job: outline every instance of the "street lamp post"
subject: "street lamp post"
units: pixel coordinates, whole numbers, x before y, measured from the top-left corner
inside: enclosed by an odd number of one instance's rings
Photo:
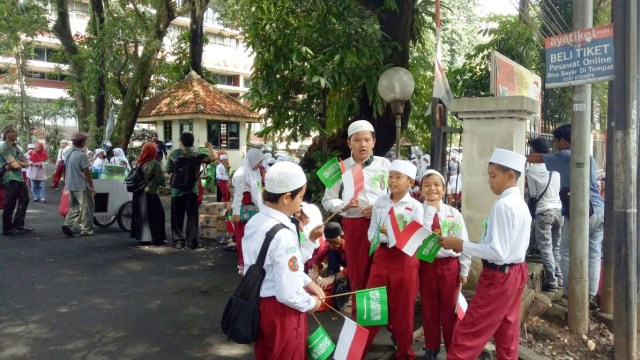
[[[396,158],[400,159],[401,120],[404,108],[404,103],[412,96],[415,85],[413,77],[407,69],[400,67],[392,67],[384,72],[380,77],[378,83],[378,92],[385,102],[390,104],[391,110],[395,117],[396,135]]]

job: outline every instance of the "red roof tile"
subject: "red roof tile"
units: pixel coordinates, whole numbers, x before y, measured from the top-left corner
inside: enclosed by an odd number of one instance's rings
[[[162,116],[194,114],[205,114],[239,118],[249,120],[255,120],[260,118],[260,115],[254,112],[234,98],[216,89],[215,86],[207,82],[194,72],[192,70],[184,79],[163,91],[144,101],[139,118]]]

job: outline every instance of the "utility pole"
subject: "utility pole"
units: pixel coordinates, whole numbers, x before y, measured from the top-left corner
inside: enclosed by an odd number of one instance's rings
[[[608,201],[613,200],[613,213],[611,217],[615,231],[613,237],[615,242],[614,279],[614,337],[614,358],[618,360],[627,359],[636,359],[637,347],[636,343],[637,331],[637,219],[637,166],[625,166],[611,173],[612,179],[616,183],[613,199],[608,196]],[[614,116],[608,119],[609,140],[615,144],[611,160],[616,164],[638,164],[638,130],[637,126],[639,81],[638,72],[638,0],[619,0],[612,2],[612,21],[615,25],[614,38],[615,61],[614,65],[615,79],[612,84],[612,92],[609,97],[610,105],[614,107]]]
[[[570,185],[571,193],[570,210],[571,218],[569,226],[569,279],[564,279],[569,281],[568,308],[568,324],[571,331],[578,334],[584,334],[588,332],[589,318],[589,303],[588,299],[589,281],[588,271],[589,247],[589,201],[590,169],[591,103],[592,93],[591,84],[573,86],[573,110],[571,130],[571,140]],[[574,1],[573,14],[573,25],[575,31],[593,27],[593,0]]]

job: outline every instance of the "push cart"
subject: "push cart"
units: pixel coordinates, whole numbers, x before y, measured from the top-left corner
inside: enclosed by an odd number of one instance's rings
[[[127,232],[131,230],[132,212],[132,194],[126,190],[123,180],[94,179],[93,182],[96,193],[95,198],[95,210],[93,222],[97,226],[103,228],[109,227],[116,221],[121,229]]]

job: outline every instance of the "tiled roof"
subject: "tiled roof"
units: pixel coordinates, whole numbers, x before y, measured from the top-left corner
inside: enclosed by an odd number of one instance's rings
[[[184,79],[163,91],[158,93],[145,101],[139,114],[139,118],[162,116],[197,114],[206,114],[206,115],[231,117],[252,120],[260,119],[260,115],[254,112],[234,98],[216,89],[215,86],[205,81],[192,70]]]

